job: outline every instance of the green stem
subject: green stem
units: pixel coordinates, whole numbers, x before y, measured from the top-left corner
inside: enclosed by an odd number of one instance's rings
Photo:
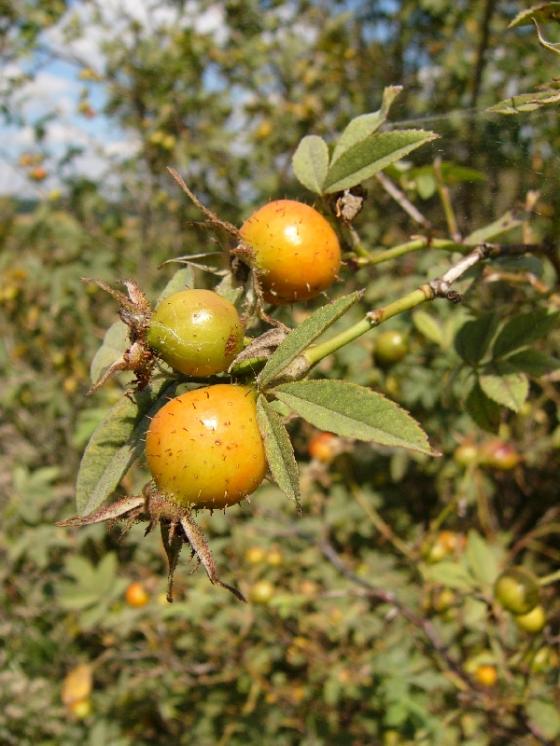
[[[457,221],[450,197],[449,190],[443,179],[441,171],[441,162],[438,157],[434,163],[434,171],[438,192],[443,208],[450,235],[457,241],[460,237]]]
[[[302,354],[311,367],[328,355],[347,344],[388,319],[434,298],[435,294],[432,288],[428,285],[423,285],[422,287],[391,303],[386,306],[366,314],[364,318],[344,331],[330,339],[306,350]]]
[[[360,257],[357,264],[364,265],[376,265],[399,257],[414,252],[425,249],[434,249],[450,251],[456,251],[465,254],[469,253],[473,247],[448,239],[431,239],[427,237],[421,237],[393,247],[389,249],[369,253],[367,257]]]
[[[553,573],[546,576],[541,577],[538,582],[541,587],[551,584],[560,580],[560,569]]]

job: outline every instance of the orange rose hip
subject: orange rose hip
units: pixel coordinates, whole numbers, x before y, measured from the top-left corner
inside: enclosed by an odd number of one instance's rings
[[[259,271],[265,299],[272,304],[280,304],[306,300],[314,297],[332,285],[340,268],[341,258],[340,246],[337,235],[326,219],[311,206],[292,200],[276,200],[264,206],[251,215],[241,228],[241,235],[251,252],[250,262]]]
[[[248,387],[226,384],[220,384],[188,392],[168,402],[154,417],[148,430],[146,441],[146,456],[149,468],[159,490],[180,506],[198,508],[223,508],[237,503],[255,490],[264,478],[267,467],[263,441],[257,424],[255,392]]]

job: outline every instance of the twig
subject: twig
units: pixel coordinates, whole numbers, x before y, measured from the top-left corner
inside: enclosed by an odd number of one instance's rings
[[[426,218],[394,183],[391,179],[381,172],[375,175],[377,180],[385,190],[400,206],[414,221],[427,229],[431,229],[431,222]]]
[[[187,185],[181,176],[174,168],[166,167],[169,173],[197,208],[201,210],[211,224],[220,227],[239,241],[242,239],[238,229],[232,224],[227,221],[223,221],[200,201]]]
[[[354,574],[344,563],[332,545],[327,539],[320,543],[319,548],[325,558],[343,575],[353,583],[365,589],[368,596],[395,608],[401,616],[422,632],[429,645],[445,663],[448,669],[454,672],[462,683],[462,688],[474,689],[473,683],[457,662],[451,655],[447,647],[439,637],[431,622],[418,616],[406,606],[402,604],[393,592],[384,590],[370,583],[362,577]]]
[[[456,303],[461,300],[460,294],[451,288],[452,284],[462,277],[469,269],[490,256],[491,244],[482,244],[474,249],[440,277],[435,279],[404,296],[383,307],[367,312],[364,318],[349,328],[334,337],[303,352],[301,357],[307,361],[309,367],[311,367],[328,355],[394,316],[404,312],[424,303],[440,297]]]

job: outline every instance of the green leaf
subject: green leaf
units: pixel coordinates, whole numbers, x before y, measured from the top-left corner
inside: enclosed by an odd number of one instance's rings
[[[194,287],[194,272],[193,267],[190,265],[179,270],[174,274],[165,287],[158,299],[158,303],[175,293],[186,289],[190,289]]]
[[[259,396],[257,403],[257,420],[264,442],[268,465],[274,479],[282,491],[299,506],[299,497],[300,497],[298,468],[291,442],[287,431],[281,419],[263,396]]]
[[[324,192],[331,193],[341,191],[359,184],[391,164],[399,160],[419,147],[437,138],[435,133],[422,130],[397,130],[389,132],[375,133],[359,142],[344,152],[329,169],[324,186]]]
[[[328,169],[329,161],[329,153],[327,144],[320,136],[310,135],[303,138],[300,142],[292,159],[292,165],[295,175],[301,184],[311,191],[321,195]]]
[[[418,194],[421,199],[428,199],[434,195],[437,185],[434,175],[429,173],[422,173],[415,176],[416,187]]]
[[[518,13],[508,26],[509,29],[525,25],[530,25],[535,20],[541,22],[560,21],[560,2],[546,2],[531,7]]]
[[[143,453],[143,440],[152,415],[163,405],[173,389],[173,385],[164,384],[156,396],[148,389],[136,395],[136,402],[131,401],[126,395],[114,405],[107,416],[95,430],[86,448],[81,462],[77,480],[76,493],[77,510],[82,515],[87,515],[96,509],[113,492],[133,461]]]
[[[554,89],[543,90],[517,95],[501,101],[486,110],[487,112],[505,115],[513,115],[535,111],[545,106],[560,103],[560,90]]]
[[[523,373],[517,372],[510,372],[499,366],[492,366],[496,373],[485,374],[479,375],[479,383],[482,390],[488,397],[497,403],[507,407],[517,413],[526,400],[529,392],[529,385],[527,377]]]
[[[540,699],[534,699],[527,704],[525,709],[535,731],[543,737],[550,740],[560,736],[560,711],[557,705],[551,701],[547,701]]]
[[[497,358],[518,350],[549,334],[551,330],[557,326],[560,314],[556,313],[549,314],[544,308],[529,313],[516,316],[507,322],[502,328],[495,341],[493,348],[493,356]]]
[[[422,573],[426,579],[447,587],[465,591],[472,590],[474,586],[473,579],[462,564],[449,560],[445,560],[435,564],[423,566]]]
[[[280,373],[303,351],[351,307],[363,294],[359,291],[342,297],[320,308],[294,330],[289,333],[271,356],[258,377],[258,381],[261,386],[268,384]]]
[[[479,631],[486,622],[488,611],[488,607],[483,601],[467,596],[462,605],[462,617],[465,627]]]
[[[99,594],[94,590],[86,590],[76,584],[61,583],[59,589],[58,602],[62,608],[69,610],[81,610],[99,602]]]
[[[433,315],[423,310],[416,310],[412,315],[412,319],[415,327],[426,339],[440,346],[444,347],[444,333],[442,327]]]
[[[360,115],[351,120],[344,130],[342,134],[337,142],[332,155],[332,164],[349,149],[373,134],[374,134],[385,121],[393,102],[402,90],[402,86],[391,86],[384,89],[381,108],[377,112]]]
[[[91,586],[95,580],[95,567],[85,558],[79,555],[74,555],[67,558],[65,562],[65,571],[77,581],[81,583],[85,586]]]
[[[118,560],[116,554],[113,552],[109,552],[101,560],[96,569],[95,589],[101,597],[102,596],[109,593],[117,577]]]
[[[474,577],[483,585],[489,586],[493,584],[499,574],[500,570],[499,564],[495,553],[485,540],[476,531],[471,530],[468,535],[467,544],[465,552],[465,558],[470,569]]]
[[[127,325],[119,319],[112,324],[105,334],[102,344],[95,354],[90,367],[90,379],[93,384],[97,382],[106,368],[122,356],[130,344],[129,337],[129,330]]]
[[[294,383],[283,384],[272,390],[278,399],[289,406],[294,412],[321,430],[329,431],[344,437],[373,442],[390,447],[401,447],[433,455],[427,436],[415,420],[396,404],[377,393],[355,384],[341,381],[306,380]]]
[[[507,365],[512,368],[536,378],[552,373],[560,368],[560,359],[539,351],[533,350],[522,350],[506,358]]]
[[[487,313],[474,320],[468,321],[460,328],[455,337],[455,348],[457,352],[466,363],[472,366],[477,365],[484,356],[496,331],[498,324],[498,319],[496,315],[492,313]]]
[[[466,400],[465,405],[466,410],[477,425],[484,430],[494,433],[497,433],[500,423],[500,410],[498,405],[483,392],[477,381],[472,388]]]
[[[511,211],[508,211],[497,220],[473,232],[466,237],[463,242],[469,246],[475,246],[485,242],[490,241],[522,225],[522,220]]]

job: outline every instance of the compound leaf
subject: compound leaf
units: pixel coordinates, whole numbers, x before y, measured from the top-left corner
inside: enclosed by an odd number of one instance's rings
[[[467,412],[478,426],[482,429],[493,433],[497,432],[500,422],[500,410],[498,405],[484,393],[477,381],[472,388],[466,400],[465,405]]]
[[[455,338],[455,348],[457,352],[466,363],[473,366],[477,364],[484,356],[496,331],[498,324],[498,320],[495,314],[490,313],[482,316],[475,320],[467,321],[458,331]]]
[[[395,403],[378,393],[358,385],[342,381],[322,380],[307,380],[279,385],[273,391],[277,398],[288,406],[297,414],[321,430],[329,431],[344,437],[373,442],[387,447],[399,447],[434,455],[425,433],[415,420]]]

